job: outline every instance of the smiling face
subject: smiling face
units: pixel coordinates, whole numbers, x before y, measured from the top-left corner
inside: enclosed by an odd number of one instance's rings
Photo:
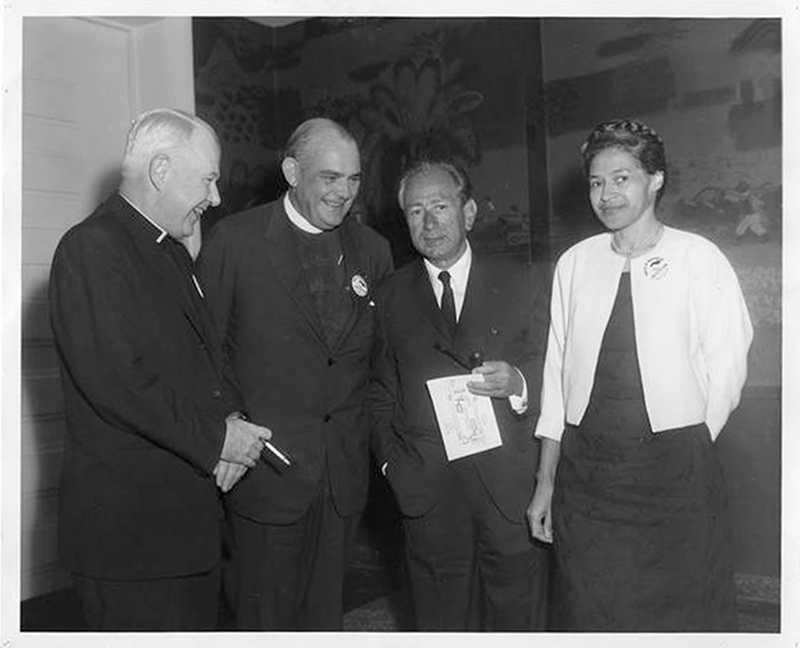
[[[217,184],[219,178],[220,150],[215,139],[208,129],[198,126],[185,146],[171,152],[168,161],[168,168],[164,184],[160,224],[173,238],[181,239],[191,236],[203,213],[209,207],[221,204]]]
[[[626,233],[647,230],[655,219],[655,204],[657,193],[663,182],[663,173],[648,174],[635,156],[622,148],[613,147],[599,151],[592,160],[589,169],[590,202],[595,213],[604,226],[613,232]]]
[[[434,167],[410,178],[406,184],[402,197],[402,205],[408,224],[413,244],[419,253],[440,269],[446,269],[452,266],[465,252],[467,245],[467,232],[471,230],[477,213],[477,207],[474,200],[470,199],[463,203],[455,181],[444,169]]]
[[[315,134],[313,139],[297,158],[287,157],[281,166],[290,188],[290,199],[301,215],[311,224],[322,230],[334,229],[340,225],[349,211],[357,195],[361,180],[360,156],[356,143],[331,129],[325,129]]]

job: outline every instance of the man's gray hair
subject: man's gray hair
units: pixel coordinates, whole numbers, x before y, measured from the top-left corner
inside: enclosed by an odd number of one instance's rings
[[[472,198],[472,186],[470,180],[465,171],[456,164],[446,160],[434,160],[422,159],[412,164],[403,174],[400,180],[397,197],[401,210],[404,210],[403,198],[406,187],[409,181],[416,176],[425,174],[437,169],[441,170],[448,174],[453,180],[462,205],[463,205]]]
[[[206,128],[220,147],[220,142],[213,128],[201,118],[181,110],[168,108],[157,108],[145,112],[136,119],[128,132],[122,164],[122,177],[130,177],[141,171],[153,156],[160,152],[167,152],[185,146],[198,128]]]

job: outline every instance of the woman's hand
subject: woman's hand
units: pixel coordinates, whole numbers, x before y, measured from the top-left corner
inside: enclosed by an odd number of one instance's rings
[[[533,538],[546,543],[553,543],[552,526],[552,517],[551,510],[553,491],[553,484],[550,480],[539,482],[527,510],[527,517]]]
[[[550,438],[542,438],[539,468],[536,488],[532,499],[527,511],[527,517],[533,538],[546,543],[553,543],[552,522],[552,515],[551,511],[555,480],[560,453],[560,442]]]

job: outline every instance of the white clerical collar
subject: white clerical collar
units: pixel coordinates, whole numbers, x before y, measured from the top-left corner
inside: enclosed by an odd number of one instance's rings
[[[159,234],[156,239],[156,242],[160,244],[168,234],[163,228],[156,223],[149,217],[140,209],[129,199],[123,194],[119,192],[120,197],[126,202],[139,214],[155,227],[159,232]]]
[[[450,273],[452,289],[463,291],[466,287],[471,266],[472,258],[472,252],[468,240],[466,250],[458,260],[450,267],[445,269]],[[431,284],[435,286],[441,283],[438,278],[440,272],[444,269],[435,266],[428,259],[424,258],[424,262]]]
[[[300,214],[291,201],[289,196],[289,192],[286,192],[284,199],[284,209],[290,221],[297,227],[303,231],[312,234],[319,234],[325,231],[310,223],[305,217]]]

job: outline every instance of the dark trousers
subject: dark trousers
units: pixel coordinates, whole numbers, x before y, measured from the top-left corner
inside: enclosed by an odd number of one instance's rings
[[[213,630],[217,628],[220,594],[221,571],[218,566],[207,572],[183,577],[130,581],[113,581],[73,574],[73,582],[82,606],[88,629],[94,631],[190,631]]]
[[[341,630],[343,610],[343,585],[345,569],[357,526],[358,515],[342,518],[336,511],[327,488],[323,488],[306,513],[296,522],[283,525],[260,523],[235,514],[230,515],[234,542],[233,556],[236,586],[236,615],[238,629],[255,630]]]
[[[525,521],[513,522],[504,517],[488,494],[472,461],[468,458],[452,463],[449,484],[443,497],[432,510],[420,517],[404,519],[407,557],[418,630],[476,631],[544,631],[546,622],[547,550],[533,543]]]

